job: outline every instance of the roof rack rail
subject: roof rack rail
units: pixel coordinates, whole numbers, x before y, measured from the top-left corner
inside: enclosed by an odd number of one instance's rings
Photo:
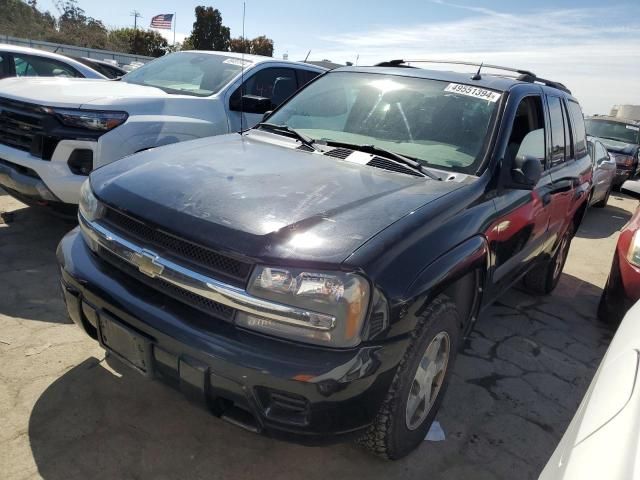
[[[531,83],[540,83],[563,91],[571,95],[571,91],[562,83],[544,79],[539,77],[533,72],[526,70],[490,64],[452,60],[408,59],[396,59],[375,64],[379,67],[413,67],[408,63],[424,63],[449,64],[471,66],[494,69],[511,72],[519,74],[515,80]]]

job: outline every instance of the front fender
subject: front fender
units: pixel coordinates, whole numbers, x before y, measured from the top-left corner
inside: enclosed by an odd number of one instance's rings
[[[481,279],[487,278],[485,274],[488,270],[489,248],[487,239],[481,235],[476,235],[453,248],[420,271],[403,296],[407,300],[403,309],[403,316],[412,320],[404,322],[398,322],[392,329],[391,336],[407,334],[415,328],[415,320],[420,317],[422,310],[435,297],[449,288],[466,275],[478,269],[482,274]],[[479,305],[479,297],[473,292],[469,292],[471,301],[475,298],[475,303]],[[477,285],[474,280],[472,288],[478,288],[482,289],[483,285]],[[478,294],[483,292],[479,289]]]

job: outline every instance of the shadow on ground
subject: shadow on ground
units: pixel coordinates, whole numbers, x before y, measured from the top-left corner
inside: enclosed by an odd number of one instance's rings
[[[55,250],[58,243],[65,233],[74,227],[73,222],[56,217],[39,208],[26,207],[19,209],[0,213],[0,286],[0,314],[24,319],[56,323],[67,323],[68,318],[60,300],[58,273],[55,258]]]
[[[602,209],[596,208],[590,208],[576,236],[580,238],[593,239],[605,238],[609,237],[622,228],[628,221],[631,217],[631,213],[626,210],[615,206],[610,205]]]
[[[150,381],[124,366],[90,357],[58,378],[39,396],[29,419],[28,437],[39,473],[46,480],[65,480],[71,478],[229,478],[256,479],[397,478],[423,478],[488,480],[501,478],[536,479],[573,415],[613,334],[594,318],[600,288],[566,274],[551,297],[534,297],[514,288],[483,315],[458,358],[447,395],[438,417],[447,435],[447,442],[426,442],[408,458],[397,462],[383,462],[351,444],[311,448],[289,444],[248,433],[209,415],[205,410],[187,402],[179,393],[159,383]]]

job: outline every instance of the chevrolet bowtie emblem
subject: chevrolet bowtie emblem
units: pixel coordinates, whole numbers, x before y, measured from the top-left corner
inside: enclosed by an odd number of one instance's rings
[[[154,253],[143,249],[140,253],[134,253],[131,258],[133,262],[138,268],[139,271],[151,278],[155,277],[163,273],[164,267],[163,265],[156,263],[159,257]]]

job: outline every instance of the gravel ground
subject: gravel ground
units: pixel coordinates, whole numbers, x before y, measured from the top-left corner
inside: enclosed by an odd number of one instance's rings
[[[378,460],[352,444],[307,448],[268,439],[238,429],[189,404],[179,393],[105,359],[104,352],[68,320],[60,297],[54,251],[58,241],[73,225],[17,202],[0,190],[0,419],[0,478],[9,479],[43,478],[50,480],[99,478],[316,479],[360,477],[370,479],[536,479],[566,428],[614,333],[595,320],[596,305],[608,274],[618,232],[635,209],[638,201],[614,194],[607,209],[590,211],[572,245],[565,272],[556,291],[549,297],[533,297],[514,287],[480,319],[463,352],[458,356],[453,379],[438,418],[447,436],[444,442],[428,442],[407,458],[394,463]]]

